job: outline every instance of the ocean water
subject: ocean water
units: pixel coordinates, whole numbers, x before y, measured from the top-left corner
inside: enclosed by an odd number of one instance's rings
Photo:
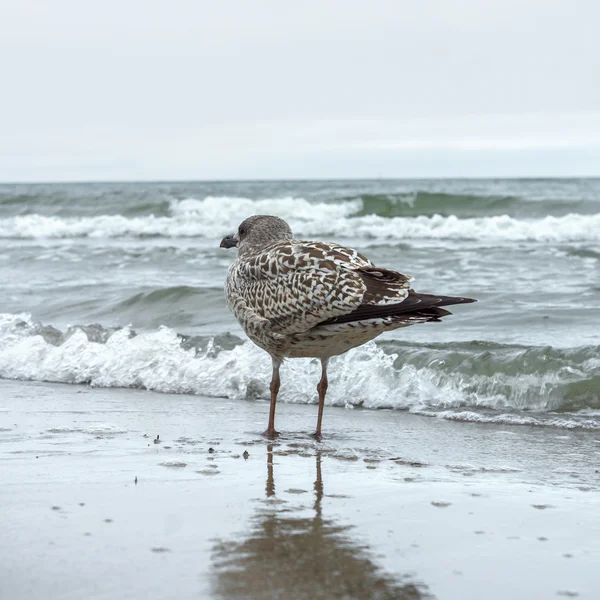
[[[287,220],[298,238],[332,240],[355,247],[380,265],[414,276],[416,291],[475,297],[479,303],[456,307],[444,321],[401,329],[331,361],[328,402],[352,408],[400,409],[447,419],[569,428],[600,429],[600,179],[558,180],[472,180],[324,181],[203,183],[116,183],[0,185],[0,377],[113,387],[146,388],[165,392],[251,399],[267,396],[271,359],[248,341],[224,304],[223,283],[234,252],[218,248],[220,240],[250,214],[275,214]],[[315,403],[319,367],[313,360],[288,360],[282,371],[281,402]]]

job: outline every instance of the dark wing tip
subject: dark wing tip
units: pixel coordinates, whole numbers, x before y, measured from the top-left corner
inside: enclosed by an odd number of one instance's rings
[[[459,304],[473,303],[478,301],[476,299],[465,297],[443,296],[444,295],[426,294],[420,293],[410,290],[406,305],[407,307],[413,304],[417,304],[421,303],[427,306],[447,306]]]
[[[454,303],[458,303],[463,304],[466,303],[474,303],[478,301],[479,300],[471,298],[463,297],[457,298],[453,298],[453,299],[458,301]]]
[[[331,318],[318,324],[323,325],[389,317],[405,317],[416,316],[426,317],[439,321],[441,317],[452,314],[440,307],[475,302],[475,299],[462,297],[442,296],[427,294],[420,294],[410,290],[407,297],[399,303],[379,304],[362,304],[352,312],[336,317]]]

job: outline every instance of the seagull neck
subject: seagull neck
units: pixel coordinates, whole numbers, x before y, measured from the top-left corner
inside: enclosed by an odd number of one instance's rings
[[[248,258],[260,254],[265,251],[270,249],[272,246],[285,241],[284,239],[275,239],[267,242],[268,243],[255,244],[251,244],[243,243],[239,245],[238,250],[238,258]]]

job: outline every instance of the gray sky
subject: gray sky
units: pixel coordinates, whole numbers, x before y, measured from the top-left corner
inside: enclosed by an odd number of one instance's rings
[[[0,181],[137,179],[217,179],[256,178],[600,175],[600,3],[596,0],[160,0],[1,0],[0,5]]]

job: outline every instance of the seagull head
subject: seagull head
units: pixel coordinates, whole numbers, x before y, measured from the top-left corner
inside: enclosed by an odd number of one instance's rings
[[[220,247],[225,248],[237,247],[240,255],[259,251],[268,244],[282,240],[292,239],[292,232],[288,224],[283,220],[275,216],[263,215],[256,215],[247,218],[240,224],[236,233],[225,236],[221,241]]]

